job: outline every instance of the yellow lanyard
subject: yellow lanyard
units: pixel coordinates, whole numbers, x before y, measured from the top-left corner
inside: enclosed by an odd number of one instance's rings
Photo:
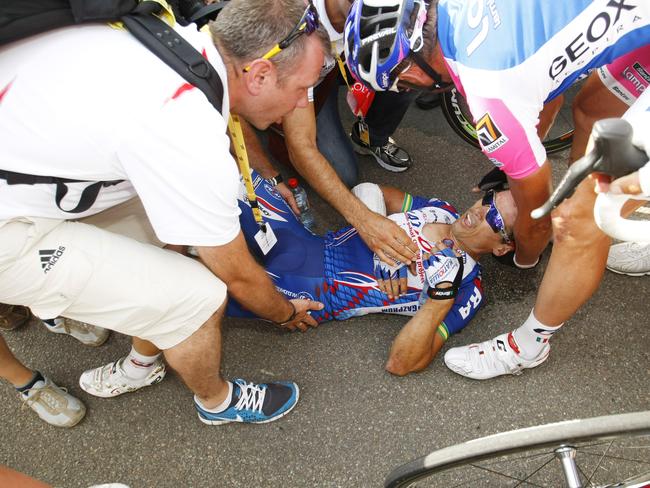
[[[336,52],[335,56],[339,69],[343,77],[347,87],[350,92],[351,89],[344,64],[339,54],[337,53]]]
[[[244,180],[248,199],[255,219],[263,232],[266,232],[266,226],[261,212],[259,208],[251,177],[249,163],[243,135],[239,118],[236,114],[230,114],[228,125],[229,131],[232,138],[241,175]]]

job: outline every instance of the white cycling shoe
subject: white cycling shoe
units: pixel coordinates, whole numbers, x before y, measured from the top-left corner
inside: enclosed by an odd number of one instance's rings
[[[546,360],[550,351],[550,346],[548,342],[537,357],[531,360],[524,359],[517,351],[511,332],[500,335],[493,339],[477,344],[453,348],[447,351],[444,358],[446,366],[456,373],[469,378],[480,380],[488,379],[507,374],[518,375],[525,369],[536,367]]]
[[[166,376],[166,370],[164,362],[160,358],[156,361],[155,366],[152,370],[146,377],[139,379],[135,379],[128,377],[122,367],[125,357],[118,360],[97,368],[85,371],[81,376],[79,382],[81,388],[88,393],[95,396],[105,398],[113,397],[159,383]]]

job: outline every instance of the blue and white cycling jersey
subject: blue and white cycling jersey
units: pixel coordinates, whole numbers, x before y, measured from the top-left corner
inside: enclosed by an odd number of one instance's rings
[[[475,121],[483,152],[512,178],[523,178],[535,172],[545,161],[546,155],[536,130],[539,115],[544,103],[560,94],[582,75],[650,42],[650,0],[440,0],[438,8],[438,37],[447,65],[456,85],[465,96]]]
[[[259,230],[243,192],[240,193],[241,227],[249,247],[263,262],[266,270],[278,289],[288,298],[304,298],[322,301],[324,309],[310,314],[319,322],[345,319],[370,313],[391,313],[412,316],[419,310],[424,278],[421,256],[416,262],[417,274],[408,273],[408,293],[392,301],[380,290],[374,275],[373,252],[368,248],[354,228],[346,227],[337,232],[330,232],[324,237],[314,235],[304,228],[283,199],[268,182],[253,172],[254,185],[259,205],[266,221],[272,228],[278,241],[267,255],[262,255],[254,236]],[[414,197],[409,211],[389,216],[406,231],[422,252],[430,252],[433,246],[422,234],[422,228],[428,223],[451,224],[459,217],[454,208],[443,200]],[[483,302],[480,267],[469,255],[463,255],[465,262],[463,280],[454,304],[438,331],[444,336],[453,334],[467,325]],[[232,300],[226,313],[231,316],[251,316]]]

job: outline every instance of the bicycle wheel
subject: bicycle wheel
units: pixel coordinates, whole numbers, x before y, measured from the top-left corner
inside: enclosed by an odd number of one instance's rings
[[[477,148],[480,148],[476,132],[469,109],[463,96],[455,88],[447,92],[444,92],[440,95],[442,112],[448,123],[457,135],[459,135],[467,143]],[[570,108],[570,103],[565,103],[565,105],[560,111],[547,137],[543,142],[547,154],[552,154],[563,150],[571,146],[573,134],[573,123]],[[567,96],[567,100],[572,100],[574,93],[578,88],[569,88]]]
[[[442,449],[398,467],[389,474],[384,484],[388,488],[406,487],[419,480],[418,486],[464,487],[468,486],[485,487],[521,486],[550,487],[569,486],[573,488],[588,487],[614,487],[639,488],[650,486],[650,411],[639,412],[560,422],[502,433],[477,439]],[[571,467],[571,458],[577,463]]]

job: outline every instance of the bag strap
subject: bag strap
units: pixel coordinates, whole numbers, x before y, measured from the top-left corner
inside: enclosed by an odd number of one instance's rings
[[[117,185],[125,180],[98,181],[91,184],[83,189],[77,206],[70,210],[67,210],[61,207],[61,203],[68,191],[67,183],[90,183],[90,181],[57,177],[26,174],[8,171],[4,170],[0,170],[0,179],[5,179],[8,185],[13,185],[26,184],[30,185],[37,184],[52,184],[56,185],[55,201],[59,209],[68,213],[81,213],[87,211],[95,202],[101,188]]]
[[[194,47],[162,20],[154,15],[162,10],[162,6],[156,2],[150,1],[144,1],[139,4],[134,11],[121,19],[127,30],[154,54],[187,81],[202,91],[213,106],[221,113],[222,111],[224,91],[222,81],[213,66]]]

